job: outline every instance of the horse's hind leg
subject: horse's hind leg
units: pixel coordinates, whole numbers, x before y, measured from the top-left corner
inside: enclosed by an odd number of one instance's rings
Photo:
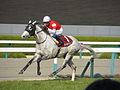
[[[70,66],[72,70],[72,79],[70,80],[74,81],[75,77],[76,69],[76,67],[73,62],[71,58],[68,63],[69,67]]]
[[[67,54],[65,58],[65,60],[60,68],[59,68],[51,74],[48,76],[54,76],[55,75],[66,67],[67,64],[69,59],[71,58],[71,55]]]
[[[55,75],[66,67],[67,62],[65,62],[62,67],[59,68],[51,74],[49,75],[50,77]]]

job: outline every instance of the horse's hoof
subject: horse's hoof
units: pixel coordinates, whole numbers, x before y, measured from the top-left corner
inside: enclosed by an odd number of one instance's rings
[[[38,72],[37,75],[41,75],[41,72]]]
[[[53,74],[51,74],[47,76],[51,77],[54,77],[56,75]]]
[[[23,74],[24,70],[22,70],[17,74]]]
[[[23,74],[23,72],[21,71],[17,74]]]

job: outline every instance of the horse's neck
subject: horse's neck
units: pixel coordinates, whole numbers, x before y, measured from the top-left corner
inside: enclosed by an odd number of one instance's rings
[[[37,25],[36,24],[36,29],[35,33],[36,37],[36,41],[40,43],[42,42],[43,43],[50,43],[47,41],[53,42],[54,44],[54,42],[50,36],[50,35],[46,33],[46,32],[41,30],[41,28]]]
[[[36,42],[41,42],[45,39],[46,35],[45,34],[42,30],[37,24],[36,26],[35,34],[36,38],[35,36],[36,40]]]
[[[57,53],[59,48],[57,46],[50,36],[50,35],[43,31],[39,31],[41,30],[39,26],[37,29],[36,27],[36,33],[35,31],[36,35],[36,42],[39,42],[39,44],[36,44],[36,49],[37,47],[36,51],[37,49],[37,53],[42,53],[44,55],[49,56],[47,58],[55,57]],[[40,33],[37,33],[38,32]]]
[[[40,42],[42,42],[46,39],[47,35],[46,35],[42,32],[39,33],[34,36],[36,36],[35,39],[36,37],[36,42],[42,43]],[[36,31],[36,33],[37,33],[37,32]]]

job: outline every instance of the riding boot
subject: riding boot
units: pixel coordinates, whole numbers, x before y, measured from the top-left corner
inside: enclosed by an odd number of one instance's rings
[[[56,38],[59,42],[57,45],[59,47],[64,43],[58,35]]]

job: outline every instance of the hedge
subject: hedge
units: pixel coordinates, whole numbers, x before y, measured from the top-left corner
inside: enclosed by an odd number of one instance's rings
[[[103,59],[110,59],[112,54],[113,53],[101,53],[100,57],[98,58]],[[117,55],[116,59],[119,59],[119,55]]]
[[[80,41],[94,41],[109,42],[120,42],[120,37],[105,37],[91,36],[73,36]],[[0,40],[23,40],[20,35],[0,35]],[[19,58],[22,57],[20,58],[27,57],[24,55],[30,55],[28,54],[32,55],[35,53],[31,53],[25,52],[27,53],[9,53],[9,57]],[[101,54],[100,58],[104,58],[102,57],[106,58],[110,58],[111,56],[111,54],[103,54],[105,53]],[[33,44],[22,44],[22,47],[35,47],[35,45]],[[104,45],[92,45],[92,47],[108,47],[107,45],[102,46]],[[12,44],[11,47],[21,47],[21,44]],[[32,39],[32,41],[36,39],[33,37],[29,37],[31,38],[26,39],[26,41],[31,41]],[[8,47],[8,44],[0,44],[0,47]],[[118,47],[118,45],[110,45],[109,47]],[[2,53],[0,53],[0,57],[4,57],[4,54]]]
[[[109,42],[120,42],[120,37],[107,37],[93,36],[73,36],[80,41],[96,41]],[[20,35],[0,35],[0,40],[23,40]],[[26,39],[26,41],[35,40],[34,37],[29,37],[31,38]]]
[[[8,53],[8,58],[26,58],[25,54],[23,53]],[[6,58],[6,53],[0,53],[0,58]]]

